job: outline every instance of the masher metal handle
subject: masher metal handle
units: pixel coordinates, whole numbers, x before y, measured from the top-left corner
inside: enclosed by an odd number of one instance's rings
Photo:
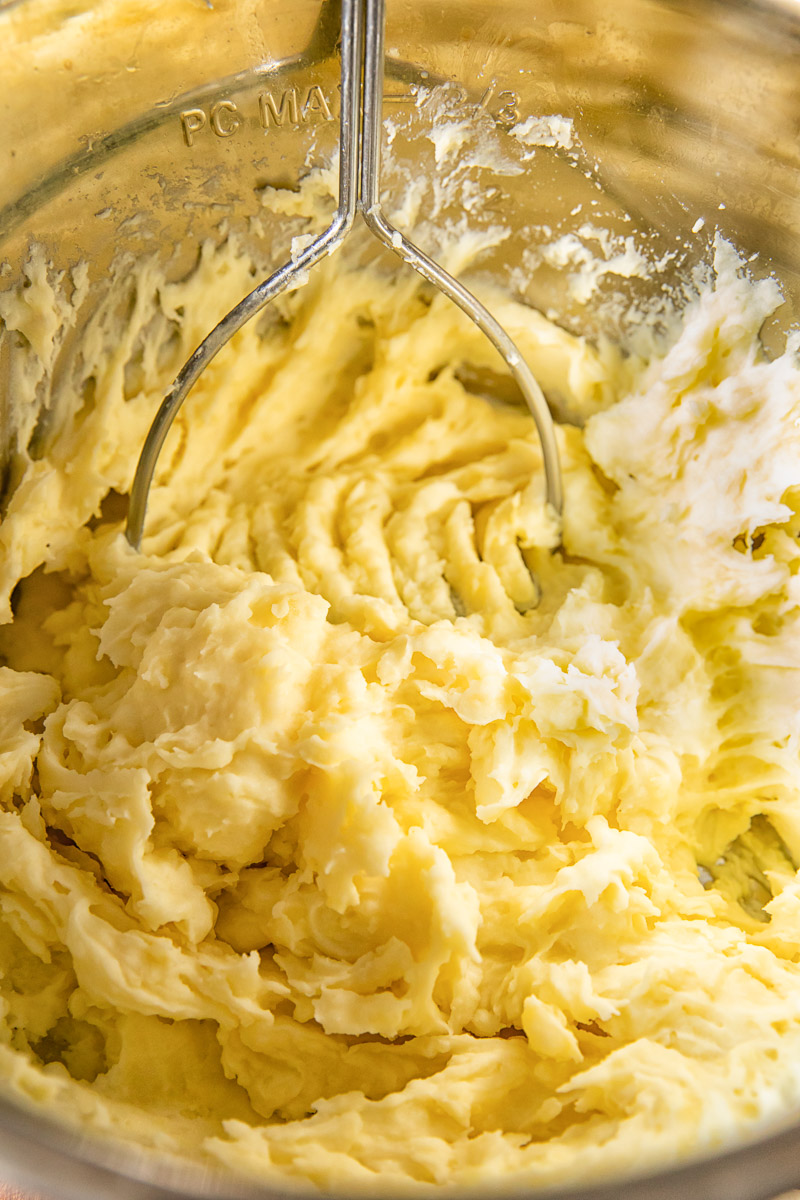
[[[541,444],[546,482],[546,499],[558,517],[562,515],[563,497],[560,464],[553,420],[546,400],[530,368],[508,333],[477,298],[463,285],[402,234],[383,214],[380,202],[380,169],[384,62],[385,0],[366,0],[366,30],[364,50],[363,114],[359,207],[369,228],[377,238],[428,281],[433,284],[464,311],[489,339],[504,359],[519,387],[534,420]]]
[[[341,93],[338,204],[330,225],[290,261],[282,265],[235,306],[211,331],[185,363],[165,397],[148,432],[138,462],[131,491],[126,529],[127,540],[135,550],[140,550],[149,493],[157,460],[172,423],[187,394],[209,363],[238,330],[277,296],[297,285],[307,270],[338,248],[352,227],[356,215],[359,184],[363,38],[363,0],[342,0],[341,32]]]
[[[368,227],[378,239],[461,308],[485,334],[500,353],[519,386],[535,422],[542,449],[548,504],[560,520],[563,504],[561,473],[553,420],[541,388],[511,337],[472,293],[395,228],[383,214],[380,203],[380,162],[384,68],[385,0],[342,0],[341,27],[341,88],[339,181],[337,209],[329,226],[304,249],[263,281],[220,321],[187,360],[162,403],[145,439],[132,486],[125,537],[134,549],[140,549],[149,492],[158,457],[178,409],[201,373],[232,336],[275,297],[302,282],[305,272],[340,247],[352,227],[357,210],[361,212]]]

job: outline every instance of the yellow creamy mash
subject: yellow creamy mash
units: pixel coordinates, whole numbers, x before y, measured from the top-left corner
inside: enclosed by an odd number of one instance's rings
[[[490,301],[570,423],[558,427],[566,490],[563,546],[557,549],[544,514],[540,447],[527,411],[476,394],[499,365],[486,341],[446,300],[426,294],[403,270],[329,262],[266,323],[247,327],[209,369],[182,410],[159,466],[142,555],[126,546],[119,517],[143,436],[171,372],[219,312],[251,286],[247,261],[230,245],[206,252],[189,280],[164,286],[143,262],[124,327],[112,295],[57,381],[57,419],[18,443],[0,536],[0,580],[9,603],[0,640],[0,1070],[6,1090],[67,1120],[208,1163],[329,1186],[580,1180],[722,1146],[800,1103],[800,547],[800,377],[790,354],[768,363],[758,352],[757,329],[779,300],[774,283],[748,283],[730,252],[719,251],[715,281],[692,302],[669,348],[646,364],[585,343],[508,298]],[[0,313],[18,344],[17,388],[24,399],[49,372],[83,280],[54,278],[34,255],[26,288],[0,297]]]

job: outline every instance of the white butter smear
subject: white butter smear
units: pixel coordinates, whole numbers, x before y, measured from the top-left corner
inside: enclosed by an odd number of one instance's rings
[[[556,147],[567,150],[572,149],[574,142],[574,127],[572,119],[556,114],[548,115],[532,115],[512,126],[509,133],[526,147]]]
[[[540,254],[542,260],[552,267],[568,272],[568,287],[570,295],[579,304],[586,304],[596,292],[601,280],[609,276],[647,278],[655,267],[637,246],[632,236],[622,238],[610,236],[607,231],[585,224],[575,233],[564,234],[542,247]],[[598,255],[587,242],[594,243],[599,251]]]

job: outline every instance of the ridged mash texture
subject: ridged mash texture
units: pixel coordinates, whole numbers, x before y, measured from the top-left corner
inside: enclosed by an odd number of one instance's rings
[[[0,634],[0,1070],[8,1090],[73,1122],[270,1179],[292,1177],[338,1186],[593,1178],[725,1144],[800,1100],[800,764],[800,549],[800,388],[792,356],[763,361],[756,331],[780,299],[772,282],[752,284],[722,246],[714,277],[649,363],[586,344],[507,298],[488,298],[571,423],[558,427],[567,488],[562,549],[543,514],[540,451],[529,415],[464,387],[498,369],[484,341],[453,308],[405,277],[329,264],[261,326],[248,327],[208,370],[180,415],[158,470],[143,555],[123,542],[115,494],[126,492],[141,440],[170,373],[210,320],[247,289],[249,265],[231,244],[205,251],[191,279],[163,287],[147,261],[129,270],[125,304],[110,293],[55,383],[58,420],[20,429],[13,490],[0,530],[0,569],[8,623]],[[86,281],[54,277],[34,255],[27,288],[0,298],[3,321],[17,336],[14,392],[24,403],[48,377]]]

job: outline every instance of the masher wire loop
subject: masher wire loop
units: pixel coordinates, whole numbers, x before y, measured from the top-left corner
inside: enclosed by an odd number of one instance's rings
[[[172,422],[190,389],[208,364],[239,329],[277,296],[300,283],[306,271],[339,248],[352,227],[358,210],[369,229],[384,244],[461,308],[496,347],[518,384],[534,420],[542,448],[547,504],[560,519],[563,506],[561,472],[553,420],[541,389],[511,337],[472,293],[395,228],[383,214],[380,203],[380,159],[384,66],[385,0],[341,0],[341,93],[338,204],[330,225],[297,255],[277,269],[222,318],[185,363],[162,402],[143,445],[132,486],[126,528],[126,539],[135,550],[140,549],[148,497],[156,463]]]

